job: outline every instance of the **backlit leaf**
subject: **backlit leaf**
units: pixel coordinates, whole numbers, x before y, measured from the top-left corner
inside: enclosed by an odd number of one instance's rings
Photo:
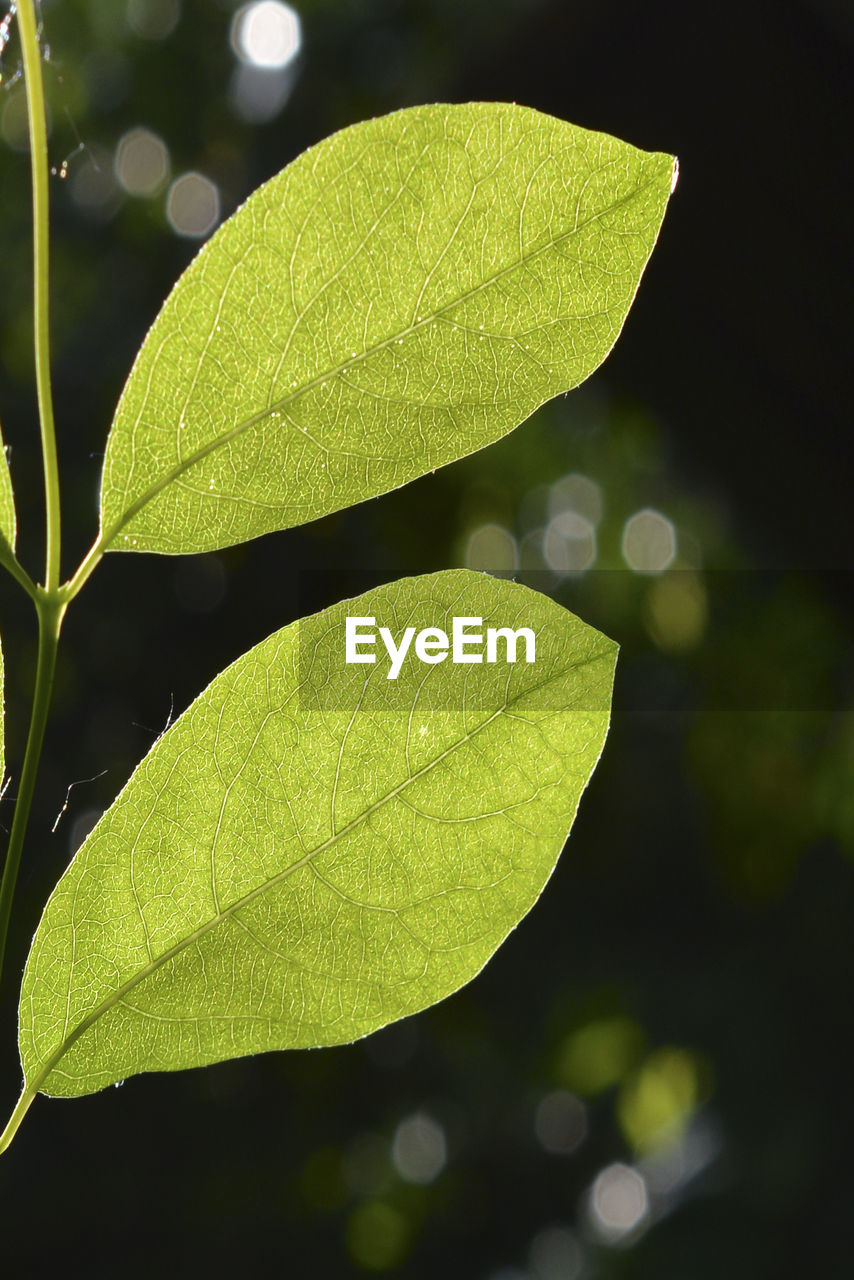
[[[579,384],[603,361],[620,331],[657,235],[672,185],[674,161],[514,104],[478,103],[416,107],[345,129],[311,149],[262,187],[224,224],[180,279],[148,335],[121,397],[107,447],[101,497],[101,548],[178,553],[214,549],[305,522],[391,489],[499,439],[550,398]]]
[[[3,439],[0,432],[0,537],[4,538],[10,547],[14,550],[16,535],[16,521],[12,487]]]
[[[26,969],[21,1000],[20,1043],[28,1094],[81,1095],[140,1071],[179,1069],[270,1049],[345,1043],[439,1000],[470,980],[535,901],[554,867],[606,735],[616,646],[553,602],[519,585],[459,570],[392,583],[287,627],[248,652],[221,674],[156,744],[79,851],[45,908]],[[427,665],[411,652],[393,681],[382,649],[376,665],[344,665],[345,616],[372,616],[398,639],[407,627],[452,629],[452,617],[475,615],[488,627],[530,627],[536,635],[536,661],[507,664],[502,643],[496,663]]]

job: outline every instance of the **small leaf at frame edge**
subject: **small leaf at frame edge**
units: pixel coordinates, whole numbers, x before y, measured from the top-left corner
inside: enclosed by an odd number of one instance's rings
[[[264,185],[220,228],[179,280],[145,340],[121,397],[107,445],[101,493],[101,548],[180,553],[215,549],[303,523],[387,491],[501,438],[547,400],[578,385],[604,360],[620,332],[658,233],[673,181],[674,161],[520,106],[500,102],[420,106],[357,124],[317,144]]]
[[[0,539],[5,540],[9,548],[14,552],[16,537],[16,518],[12,487],[5,447],[0,431]],[[0,791],[5,781],[5,721],[4,698],[4,675],[2,645],[0,645]]]
[[[472,978],[537,899],[554,866],[607,733],[616,645],[549,599],[519,585],[457,569],[396,582],[302,620],[270,636],[221,673],[155,745],[78,852],[47,904],[26,967],[20,1005],[20,1047],[28,1094],[85,1095],[136,1072],[182,1069],[259,1051],[346,1043],[442,999]],[[530,627],[536,634],[536,661],[470,666],[405,661],[397,681],[387,679],[388,664],[344,666],[345,617],[372,616],[398,639],[406,626],[451,628],[453,616],[482,617],[484,627]]]
[[[2,432],[0,432],[0,537],[3,537],[13,551],[16,541],[16,519],[12,485],[5,448],[2,437]]]

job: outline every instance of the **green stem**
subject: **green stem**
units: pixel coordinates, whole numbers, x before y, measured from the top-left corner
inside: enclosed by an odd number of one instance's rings
[[[12,905],[47,720],[53,683],[59,637],[66,605],[41,592],[36,605],[39,622],[39,639],[36,678],[29,732],[5,863],[0,884],[0,978],[2,973],[6,942],[11,916]]]
[[[25,1088],[15,1108],[5,1129],[0,1135],[0,1154],[7,1149],[15,1135],[24,1117],[36,1095],[35,1091]]]
[[[45,497],[46,537],[44,587],[50,593],[58,587],[60,579],[60,492],[50,372],[49,308],[49,183],[46,114],[40,50],[34,0],[19,0],[17,10],[26,84],[31,156],[32,184],[34,275],[34,336],[36,379],[41,433]]]
[[[46,540],[44,589],[30,586],[39,621],[38,661],[29,732],[5,864],[0,885],[0,977],[3,962],[15,888],[49,708],[59,636],[66,605],[59,592],[60,554],[60,497],[49,360],[49,277],[48,254],[49,218],[46,114],[39,42],[34,0],[20,0],[17,11],[26,85],[31,153],[34,273],[34,345],[45,492]],[[14,572],[17,561],[10,551],[2,560],[24,586],[26,575]]]
[[[45,494],[45,565],[43,589],[35,586],[6,545],[0,551],[0,560],[34,600],[39,624],[38,657],[29,730],[5,864],[0,882],[0,978],[2,971],[16,885],[48,716],[61,626],[67,604],[59,592],[61,551],[60,491],[50,371],[49,296],[49,186],[46,115],[40,49],[34,0],[18,0],[17,10],[27,96],[32,178],[34,350]],[[0,1140],[0,1152],[9,1145],[35,1093],[26,1087]]]
[[[20,563],[2,533],[0,533],[0,563],[23,588],[35,602],[39,590],[26,571]]]
[[[60,588],[59,597],[67,604],[77,595],[102,559],[104,554],[104,548],[100,534],[72,577]]]

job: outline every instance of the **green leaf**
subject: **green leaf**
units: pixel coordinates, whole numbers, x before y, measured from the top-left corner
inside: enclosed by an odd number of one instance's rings
[[[37,1091],[64,1096],[87,1094],[135,1072],[185,1068],[264,1050],[345,1043],[439,1000],[472,978],[537,898],[552,870],[606,736],[616,645],[554,603],[524,587],[460,570],[392,583],[287,627],[248,652],[221,674],[157,743],[79,851],[47,904],[27,963],[20,1006],[20,1045],[29,1098]],[[426,665],[411,653],[394,681],[387,662],[345,666],[345,617],[373,617],[398,639],[409,626],[451,629],[453,616],[480,616],[484,626],[533,628],[537,660],[476,665]]]
[[[10,548],[14,551],[16,536],[16,520],[12,486],[4,444],[0,431],[0,538],[5,539]]]
[[[312,148],[260,189],[225,223],[182,276],[152,327],[124,389],[108,442],[101,495],[101,548],[178,553],[214,549],[302,523],[377,495],[499,439],[548,399],[579,384],[601,363],[617,338],[655,241],[673,183],[674,161],[517,105],[478,103],[416,107],[348,128]]]

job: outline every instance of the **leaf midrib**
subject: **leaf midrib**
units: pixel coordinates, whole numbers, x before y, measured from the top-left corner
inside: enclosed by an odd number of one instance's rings
[[[377,353],[402,340],[493,285],[507,275],[524,266],[541,254],[570,239],[592,223],[631,203],[657,182],[657,178],[651,178],[628,195],[598,211],[572,228],[550,239],[427,315],[334,367],[319,374],[304,384],[251,416],[196,450],[171,469],[128,507],[119,520],[99,535],[95,548],[104,553],[122,529],[151,501],[171,483],[210,454],[227,444],[271,415],[284,409],[315,388],[360,364]],[[208,496],[217,497],[215,491]]]
[[[411,784],[422,778],[462,745],[469,742],[513,706],[530,695],[576,671],[613,656],[611,649],[597,652],[580,662],[574,662],[534,684],[527,686],[514,697],[508,699],[471,732],[458,739],[427,764],[382,796],[338,831],[283,870],[222,910],[185,938],[176,943],[147,965],[97,1006],[64,1040],[32,1081],[26,1083],[26,1091],[35,1094],[62,1058],[79,1038],[127,994],[181,952],[269,890],[284,882],[290,875],[308,865],[340,839],[349,834],[386,803],[398,796]]]

